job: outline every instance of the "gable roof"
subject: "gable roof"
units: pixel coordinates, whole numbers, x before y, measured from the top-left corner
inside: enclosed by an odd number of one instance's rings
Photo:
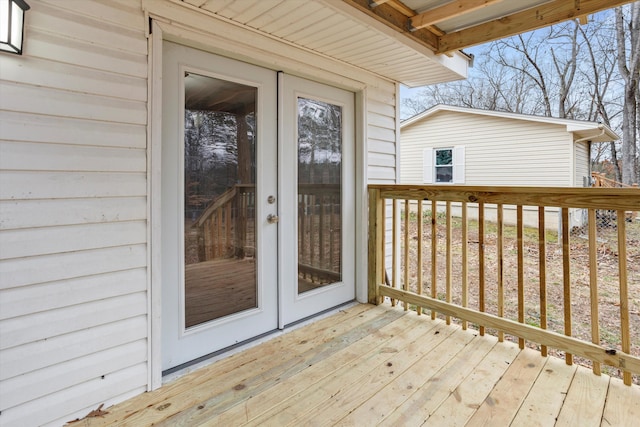
[[[453,112],[463,114],[469,114],[518,120],[558,125],[566,127],[566,132],[573,133],[575,141],[588,139],[593,142],[607,142],[617,140],[621,138],[607,126],[603,124],[595,122],[567,119],[530,115],[515,113],[454,106],[439,104],[423,112],[401,122],[401,129],[424,121],[440,112]]]

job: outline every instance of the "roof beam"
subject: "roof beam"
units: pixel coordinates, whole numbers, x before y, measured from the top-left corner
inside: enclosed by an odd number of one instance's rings
[[[411,13],[411,17],[416,14],[410,8],[401,8],[402,3],[394,0],[343,0],[357,9],[421,44],[433,51],[438,51],[438,36],[427,29],[421,29],[411,33],[406,26],[407,20],[407,13]],[[402,9],[402,11],[397,10]]]
[[[474,11],[502,1],[503,0],[455,0],[455,1],[429,10],[409,18],[408,25],[410,30],[412,31],[434,25],[446,20],[465,14],[470,13]]]
[[[633,0],[554,0],[554,1],[511,15],[459,31],[450,33],[440,36],[436,53],[444,53],[522,33],[594,13],[619,6],[630,2]]]

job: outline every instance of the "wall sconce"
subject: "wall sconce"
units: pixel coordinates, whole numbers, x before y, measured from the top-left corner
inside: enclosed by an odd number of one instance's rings
[[[24,0],[0,0],[0,51],[4,51],[14,53],[20,55],[22,51],[24,24],[24,15],[26,10],[31,8]]]

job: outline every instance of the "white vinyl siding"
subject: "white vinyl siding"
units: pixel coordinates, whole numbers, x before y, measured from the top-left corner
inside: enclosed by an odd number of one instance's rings
[[[405,184],[422,184],[424,177],[423,164],[424,150],[438,148],[445,140],[453,146],[464,145],[464,185],[513,185],[569,186],[572,182],[570,162],[572,139],[565,126],[535,122],[446,111],[442,111],[403,128],[401,138],[401,182]]]
[[[590,172],[589,141],[582,141],[574,144],[575,156],[575,182],[574,186],[581,187],[579,186],[584,186],[585,180],[588,184],[591,176]]]
[[[382,81],[377,87],[371,86],[367,88],[367,146],[368,150],[367,169],[368,183],[396,183],[396,141],[395,118],[396,109],[395,84]]]
[[[138,4],[117,1],[107,2],[29,0],[24,56],[1,55],[0,63],[0,261],[0,423],[4,426],[62,424],[74,414],[86,413],[100,405],[145,391],[148,383],[146,141],[147,107],[147,43],[144,30],[144,16]]]
[[[149,348],[149,251],[147,143],[148,91],[148,46],[142,2],[130,0],[29,0],[24,56],[1,55],[0,62],[0,278],[0,424],[7,426],[61,424],[86,414],[103,403],[108,406],[145,391],[150,387]],[[349,65],[256,34],[235,26],[234,33],[223,32],[197,40],[219,54],[232,56],[240,50],[243,59],[352,90],[361,90],[366,154],[355,167],[366,170],[368,183],[396,183],[397,84]],[[170,14],[171,20],[193,25],[201,21],[211,32],[212,17]],[[175,2],[150,2],[173,10],[186,8]],[[358,212],[366,225],[366,200]]]

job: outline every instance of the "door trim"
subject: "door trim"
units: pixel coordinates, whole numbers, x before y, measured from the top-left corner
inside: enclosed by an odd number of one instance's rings
[[[147,280],[148,340],[147,391],[159,389],[163,383],[161,353],[161,301],[162,279],[160,272],[161,254],[161,219],[161,209],[160,184],[161,180],[162,112],[162,44],[164,39],[192,47],[198,47],[220,55],[238,59],[244,58],[238,53],[254,51],[255,35],[250,46],[233,46],[238,50],[230,52],[229,45],[216,34],[193,30],[187,25],[177,26],[165,20],[152,19],[156,16],[163,16],[161,10],[146,4],[145,9],[149,15],[148,44],[148,89],[147,160],[147,240],[148,244],[147,263]],[[366,206],[368,174],[367,169],[367,118],[366,106],[368,102],[367,84],[361,80],[362,70],[352,70],[353,73],[332,74],[326,71],[319,73],[315,67],[278,54],[265,54],[255,51],[262,56],[254,64],[287,71],[295,75],[316,76],[320,82],[353,91],[355,95],[355,142],[356,252],[355,268],[356,300],[362,303],[367,303],[367,217]],[[389,82],[369,74],[363,81]],[[399,87],[396,83],[396,97],[399,97]]]

